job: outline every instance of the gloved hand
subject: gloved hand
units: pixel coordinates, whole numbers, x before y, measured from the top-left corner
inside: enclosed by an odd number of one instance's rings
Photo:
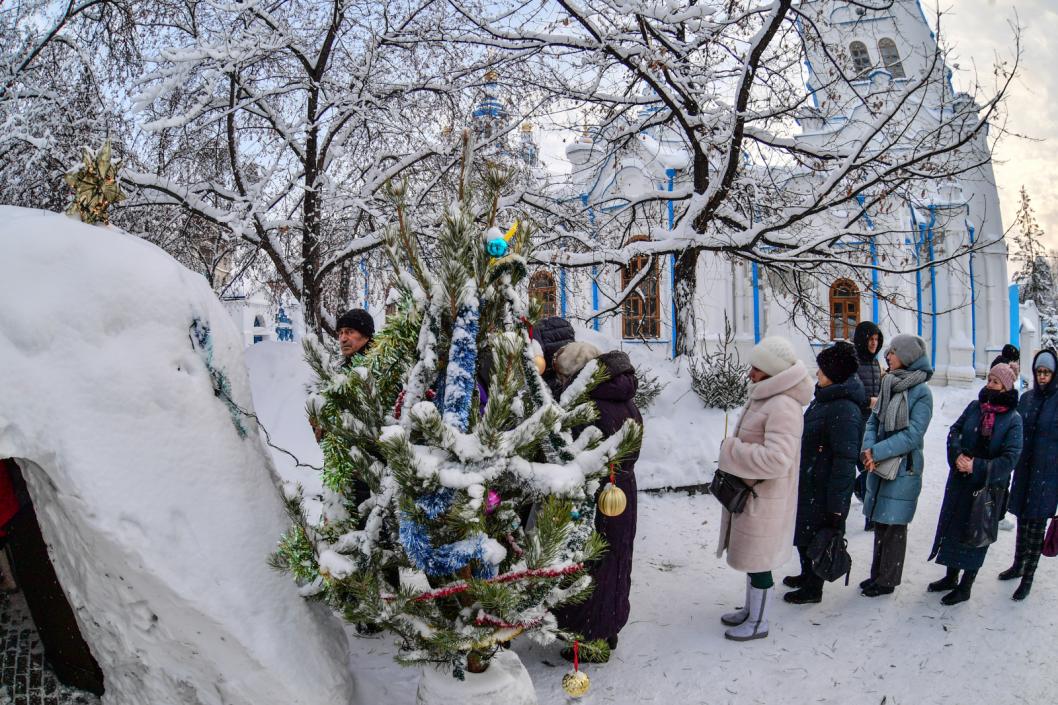
[[[823,522],[823,526],[829,528],[836,529],[844,531],[845,527],[845,519],[842,514],[832,513],[828,513],[824,515]]]

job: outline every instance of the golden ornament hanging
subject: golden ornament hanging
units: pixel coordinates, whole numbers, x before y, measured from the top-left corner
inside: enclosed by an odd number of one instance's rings
[[[74,199],[67,210],[68,215],[79,217],[83,222],[90,224],[100,223],[109,224],[108,207],[127,198],[120,188],[118,180],[118,172],[121,167],[120,163],[111,163],[111,142],[107,140],[98,152],[93,155],[87,148],[82,152],[83,168],[65,174],[65,181],[73,191]]]
[[[539,355],[534,357],[534,362],[538,371],[538,373],[542,375],[545,371],[546,367],[546,362],[544,357]]]
[[[567,672],[563,677],[562,682],[562,687],[566,694],[574,698],[579,698],[586,694],[590,686],[590,680],[585,672],[578,670]]]
[[[611,482],[604,487],[598,498],[598,504],[599,510],[605,515],[609,517],[614,517],[618,516],[624,512],[627,506],[627,498],[623,490],[622,490],[613,483],[613,478],[611,475]]]

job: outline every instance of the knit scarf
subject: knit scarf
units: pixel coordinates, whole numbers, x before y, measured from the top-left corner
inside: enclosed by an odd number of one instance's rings
[[[889,434],[909,427],[909,411],[907,397],[907,391],[913,387],[928,380],[928,376],[925,371],[902,368],[890,372],[882,378],[881,390],[875,407],[875,411],[882,422],[884,430]]]
[[[979,429],[980,434],[985,438],[991,438],[993,433],[996,415],[1008,412],[1017,405],[1017,390],[998,391],[986,388],[982,389],[979,395],[980,408],[982,412],[982,416]]]

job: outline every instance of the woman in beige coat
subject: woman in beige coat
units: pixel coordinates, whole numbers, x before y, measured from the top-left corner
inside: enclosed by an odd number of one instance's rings
[[[725,631],[725,638],[742,641],[767,637],[770,592],[774,584],[771,572],[787,560],[792,543],[797,507],[800,449],[803,426],[803,408],[812,398],[814,385],[803,363],[798,360],[791,344],[785,338],[769,337],[762,340],[750,354],[750,395],[732,436],[722,441],[719,468],[746,481],[754,491],[741,514],[733,515],[723,509],[718,557],[726,551],[728,565],[747,574],[746,599],[743,607],[720,618],[730,628]]]

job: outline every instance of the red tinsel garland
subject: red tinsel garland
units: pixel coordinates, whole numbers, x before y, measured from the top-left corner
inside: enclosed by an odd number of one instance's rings
[[[583,569],[583,563],[576,563],[560,568],[551,568],[531,569],[507,573],[486,580],[487,583],[505,583],[534,578],[554,578],[575,573]],[[463,593],[469,589],[469,585],[461,581],[448,586],[428,592],[422,593],[413,598],[414,601],[425,601],[444,598]],[[383,595],[382,599],[390,601],[396,599],[396,595]]]

